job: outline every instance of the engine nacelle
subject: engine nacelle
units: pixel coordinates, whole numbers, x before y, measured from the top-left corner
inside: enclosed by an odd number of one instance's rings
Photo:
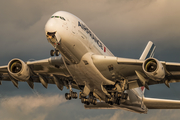
[[[19,81],[25,81],[29,80],[30,76],[30,71],[28,65],[27,67],[27,63],[26,65],[22,60],[18,59],[14,58],[16,59],[12,59],[8,64],[8,71],[10,75],[10,76]]]
[[[149,58],[145,60],[142,66],[143,68],[143,70],[147,76],[151,79],[155,81],[160,81],[164,79],[165,77],[165,70],[161,62],[154,58]]]

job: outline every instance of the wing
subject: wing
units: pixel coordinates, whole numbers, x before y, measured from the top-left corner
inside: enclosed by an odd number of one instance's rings
[[[173,63],[161,61],[156,60],[158,59],[153,58],[149,58],[145,60],[131,59],[121,58],[110,56],[97,55],[93,55],[92,58],[94,63],[97,68],[105,78],[106,78],[113,81],[117,81],[128,80],[127,87],[128,85],[127,89],[131,89],[139,87],[144,86],[149,90],[148,85],[152,85],[156,84],[165,83],[169,88],[169,83],[178,82],[180,81],[180,63]]]
[[[62,57],[49,57],[51,58],[35,61],[29,61],[24,64],[23,64],[24,62],[23,61],[19,59],[15,59],[11,60],[9,64],[5,66],[1,66],[0,69],[0,80],[7,81],[12,81],[15,86],[18,87],[18,81],[23,81],[28,83],[31,88],[34,88],[34,82],[38,82],[42,83],[43,86],[47,88],[48,84],[56,84],[59,89],[62,90],[63,88],[63,86],[69,87],[68,84],[68,80],[70,77],[70,76],[63,62]],[[15,67],[18,62],[15,62],[17,61],[21,62],[22,66],[21,65],[23,74],[19,76],[20,79],[22,75],[22,79],[19,80],[13,79],[17,76],[12,73],[8,71],[10,71],[16,68],[10,67],[10,65],[12,66],[11,62],[15,61],[13,64]],[[27,76],[29,76],[27,80],[23,79],[23,76],[24,75],[26,75],[26,72],[24,72],[27,69],[29,69]],[[74,80],[72,83],[72,87],[79,89],[75,82]],[[28,67],[25,66],[27,65]],[[11,74],[13,75],[10,75]]]

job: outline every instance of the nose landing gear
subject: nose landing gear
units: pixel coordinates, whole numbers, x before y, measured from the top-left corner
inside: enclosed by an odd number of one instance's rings
[[[128,94],[123,92],[121,93],[122,92],[118,93],[118,92],[113,93],[113,91],[111,94],[111,98],[106,97],[105,102],[109,104],[109,105],[113,105],[114,104],[119,105],[124,102],[125,102],[126,99],[127,101]]]
[[[50,53],[51,56],[55,56],[53,55],[59,56],[60,54],[59,50],[51,50]]]

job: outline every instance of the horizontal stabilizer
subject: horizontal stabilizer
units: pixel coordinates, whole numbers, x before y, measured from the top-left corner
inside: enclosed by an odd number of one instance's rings
[[[180,100],[174,100],[162,99],[148,98],[144,97],[143,100],[144,103],[148,109],[180,109]]]

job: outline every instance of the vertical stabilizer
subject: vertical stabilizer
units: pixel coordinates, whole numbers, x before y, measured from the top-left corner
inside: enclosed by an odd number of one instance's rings
[[[154,55],[155,49],[156,47],[152,41],[149,41],[142,54],[140,58],[138,59],[143,60],[144,60],[150,57],[153,57]]]

